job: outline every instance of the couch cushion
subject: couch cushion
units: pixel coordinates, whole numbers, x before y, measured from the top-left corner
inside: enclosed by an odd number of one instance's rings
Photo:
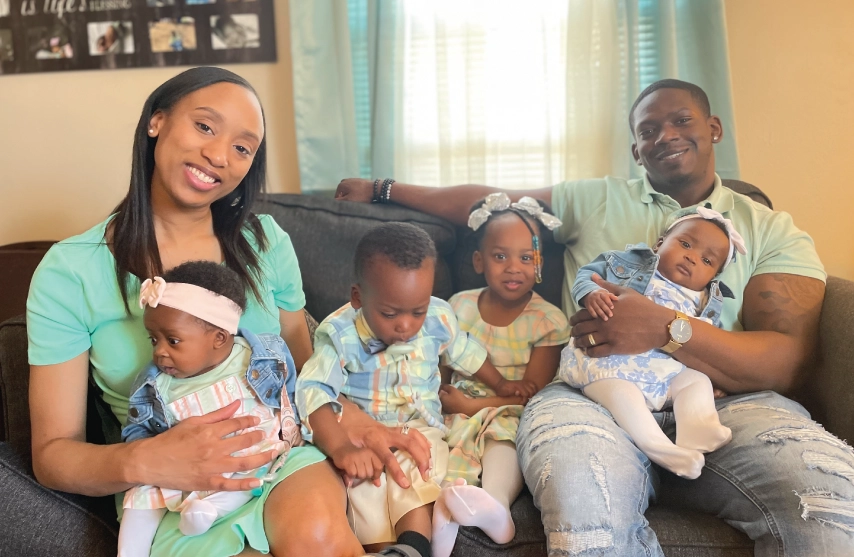
[[[290,236],[300,265],[306,299],[306,310],[320,320],[347,302],[353,280],[353,256],[357,243],[368,230],[385,222],[398,221],[411,223],[424,229],[434,241],[440,257],[436,270],[434,295],[446,300],[454,291],[448,263],[456,248],[456,231],[447,221],[415,211],[391,205],[363,204],[337,201],[326,197],[288,194],[269,194],[267,201],[256,208],[256,213],[269,213]]]

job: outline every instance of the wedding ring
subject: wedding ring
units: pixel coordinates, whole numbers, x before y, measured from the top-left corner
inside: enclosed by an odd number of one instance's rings
[[[596,345],[596,343],[593,335],[592,333],[588,335],[589,347],[592,347]]]
[[[407,423],[402,426],[402,431],[400,432],[404,435],[408,435],[410,428],[409,424]]]

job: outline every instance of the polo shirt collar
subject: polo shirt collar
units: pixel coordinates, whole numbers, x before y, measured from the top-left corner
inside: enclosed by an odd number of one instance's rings
[[[697,205],[711,204],[711,208],[723,214],[732,210],[734,206],[734,201],[732,191],[723,186],[720,176],[715,173],[715,179],[713,189],[709,196]],[[643,181],[643,189],[641,195],[641,201],[648,204],[660,200],[666,199],[676,203],[670,196],[658,192],[654,189],[649,180],[648,175],[644,174]]]

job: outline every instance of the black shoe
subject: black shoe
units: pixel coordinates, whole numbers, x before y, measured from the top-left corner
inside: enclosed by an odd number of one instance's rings
[[[395,544],[384,549],[378,553],[367,554],[366,557],[373,556],[400,557],[421,557],[419,553],[415,549],[408,545],[400,544]]]

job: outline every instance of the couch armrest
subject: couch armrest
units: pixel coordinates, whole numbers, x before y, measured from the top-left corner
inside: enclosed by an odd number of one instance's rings
[[[816,407],[816,416],[828,430],[850,443],[854,442],[854,342],[851,335],[854,330],[854,282],[836,277],[828,277],[826,292],[820,322],[820,353],[819,364],[814,374],[808,380],[811,401]]]
[[[30,426],[28,401],[29,379],[29,367],[27,357],[27,339],[24,316],[18,316],[0,323],[0,400],[2,400],[3,427],[3,437],[10,447],[19,455],[29,458],[30,452]]]

